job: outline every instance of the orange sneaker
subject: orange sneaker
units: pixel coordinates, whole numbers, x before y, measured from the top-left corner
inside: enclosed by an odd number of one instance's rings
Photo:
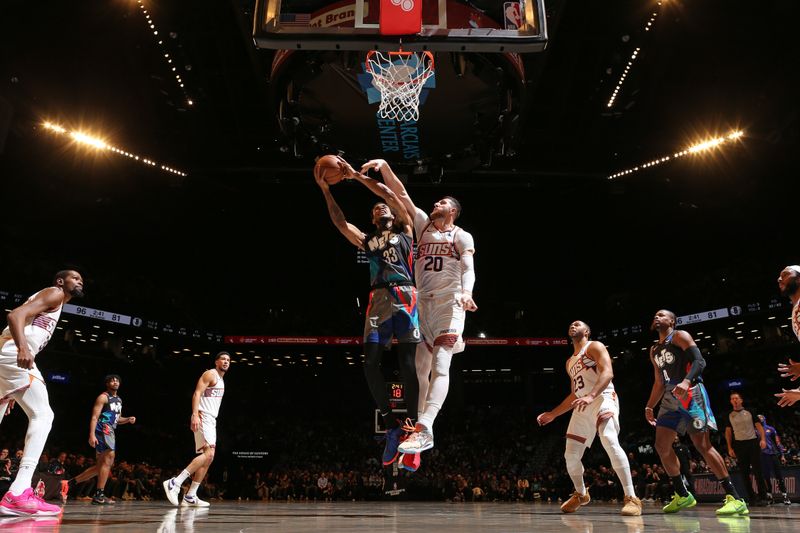
[[[561,506],[561,511],[564,513],[572,513],[577,511],[580,507],[588,504],[591,500],[587,487],[585,495],[581,495],[576,491],[572,493],[571,497],[564,502]]]

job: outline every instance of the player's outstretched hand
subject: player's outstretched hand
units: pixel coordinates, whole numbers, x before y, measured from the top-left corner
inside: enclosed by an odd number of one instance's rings
[[[367,162],[363,165],[361,169],[361,173],[366,174],[370,170],[381,171],[383,167],[387,165],[386,161],[382,159],[374,159]]]
[[[339,167],[342,173],[343,179],[353,179],[357,174],[354,168],[345,160],[341,157],[337,156]]]
[[[790,390],[782,389],[782,392],[774,395],[779,398],[778,405],[782,407],[791,406],[799,400],[800,400],[800,389],[796,389]]]
[[[790,377],[793,382],[799,378],[800,378],[800,362],[795,362],[790,358],[788,364],[784,363],[780,363],[778,366],[778,371],[781,372],[781,377]]]

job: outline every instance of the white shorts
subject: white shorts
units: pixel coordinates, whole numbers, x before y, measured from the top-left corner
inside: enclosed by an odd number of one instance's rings
[[[210,415],[200,412],[200,426],[198,431],[194,432],[195,444],[196,453],[201,453],[206,446],[211,447],[216,447],[216,418]]]
[[[15,394],[29,388],[33,380],[37,379],[44,383],[44,379],[35,364],[31,370],[23,369],[17,366],[17,354],[9,354],[5,352],[0,352],[0,402],[4,402],[9,399]]]
[[[459,353],[464,351],[465,346],[462,336],[465,320],[465,311],[456,295],[428,296],[419,291],[418,297],[420,330],[424,341],[430,351],[440,345],[453,348],[453,353]]]
[[[573,410],[566,435],[567,439],[572,439],[588,447],[590,447],[596,435],[599,424],[604,420],[608,418],[612,419],[619,433],[619,403],[618,398],[615,392],[601,394],[584,411],[579,411]]]

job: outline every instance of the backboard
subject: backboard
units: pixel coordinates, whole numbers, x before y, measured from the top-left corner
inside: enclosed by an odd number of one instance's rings
[[[537,52],[546,48],[547,36],[543,0],[521,0],[515,1],[493,0],[412,0],[422,2],[422,23],[420,32],[401,36],[382,35],[380,23],[381,0],[257,0],[254,22],[254,38],[258,47],[269,49],[300,50],[396,50],[401,42],[403,49],[413,51],[429,50],[433,51],[506,53],[511,52]]]

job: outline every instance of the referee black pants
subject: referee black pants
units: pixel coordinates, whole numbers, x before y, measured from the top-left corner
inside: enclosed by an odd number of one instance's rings
[[[756,500],[756,496],[753,489],[753,485],[750,479],[751,472],[755,479],[758,489],[758,498],[765,501],[768,492],[762,469],[761,458],[760,459],[761,452],[758,439],[751,439],[742,441],[736,440],[733,442],[733,446],[742,479],[749,496],[748,502],[753,504]]]

